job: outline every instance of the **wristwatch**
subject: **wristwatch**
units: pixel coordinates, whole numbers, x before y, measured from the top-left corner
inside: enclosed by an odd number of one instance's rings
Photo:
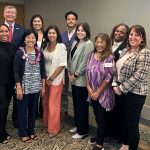
[[[53,81],[53,79],[51,78],[48,79],[51,81]]]

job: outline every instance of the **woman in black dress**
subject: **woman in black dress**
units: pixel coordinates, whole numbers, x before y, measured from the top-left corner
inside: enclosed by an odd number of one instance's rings
[[[15,48],[12,44],[8,42],[9,29],[7,25],[3,24],[0,24],[0,66],[1,70],[0,77],[0,143],[1,143],[5,144],[9,142],[10,136],[7,132],[5,128],[6,126],[6,122],[8,110],[9,103],[12,96],[12,95],[14,88],[13,70],[13,60],[15,53]]]

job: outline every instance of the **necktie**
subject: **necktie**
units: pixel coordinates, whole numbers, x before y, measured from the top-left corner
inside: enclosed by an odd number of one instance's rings
[[[8,41],[11,42],[12,40],[12,25],[10,25],[9,28],[9,36]]]

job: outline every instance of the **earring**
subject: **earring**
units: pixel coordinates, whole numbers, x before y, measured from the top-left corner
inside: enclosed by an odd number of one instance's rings
[[[141,46],[144,45],[144,41],[141,41],[141,45],[140,43]]]

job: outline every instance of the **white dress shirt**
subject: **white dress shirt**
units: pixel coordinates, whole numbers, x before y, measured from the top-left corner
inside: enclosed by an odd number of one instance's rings
[[[123,43],[121,42],[115,42],[114,40],[114,43],[112,47],[112,51],[115,52],[115,50]]]
[[[72,37],[75,32],[76,28],[70,32],[68,30],[68,37],[69,41],[70,41]]]

